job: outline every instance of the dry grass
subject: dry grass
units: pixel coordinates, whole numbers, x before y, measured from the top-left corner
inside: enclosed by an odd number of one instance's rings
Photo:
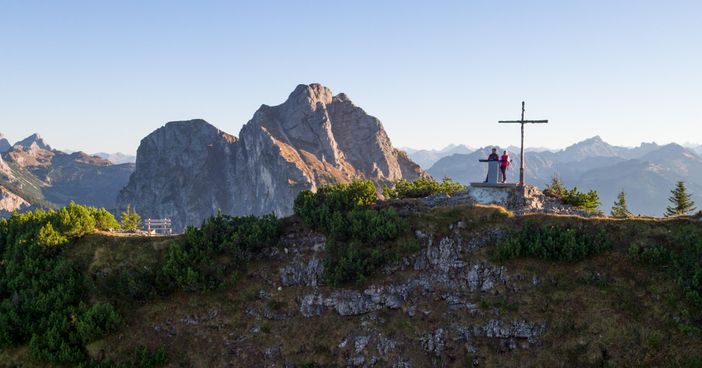
[[[572,264],[530,259],[518,259],[505,262],[513,289],[499,285],[494,293],[476,293],[474,302],[480,304],[480,313],[473,315],[465,311],[453,312],[440,297],[424,297],[418,289],[411,297],[416,303],[416,317],[409,318],[405,306],[399,310],[384,310],[371,315],[344,318],[330,311],[312,319],[300,317],[298,297],[312,290],[293,286],[277,291],[279,260],[258,261],[248,266],[236,283],[229,283],[220,289],[199,293],[178,292],[143,303],[135,303],[121,311],[128,323],[121,331],[87,347],[91,354],[119,358],[139,345],[166,348],[170,358],[169,366],[261,366],[265,348],[279,346],[287,362],[298,366],[312,362],[326,366],[344,366],[346,357],[338,357],[338,344],[346,337],[380,330],[386,336],[407,341],[401,353],[414,360],[417,366],[463,367],[472,365],[472,357],[461,344],[450,342],[444,361],[427,356],[419,347],[419,337],[440,327],[477,325],[494,318],[506,321],[518,319],[546,323],[546,334],[538,345],[506,352],[499,339],[476,338],[472,342],[479,352],[481,366],[576,366],[580,367],[633,366],[694,366],[702,361],[702,338],[685,335],[680,328],[680,311],[694,308],[685,302],[674,281],[664,271],[632,264],[625,255],[629,244],[667,243],[676,232],[702,231],[702,224],[687,218],[658,219],[650,218],[615,219],[544,215],[514,216],[500,206],[471,206],[465,205],[414,212],[408,219],[413,229],[438,236],[452,234],[458,230],[466,241],[487,228],[517,229],[530,221],[546,226],[570,226],[592,231],[605,230],[613,246],[611,251]],[[157,263],[164,249],[179,238],[118,237],[97,233],[86,237],[67,249],[66,255],[91,270],[108,268],[127,263],[136,265]],[[25,367],[41,366],[28,359],[26,348],[0,351],[0,362],[23,362]],[[403,280],[415,271],[410,270],[388,276],[379,275],[367,281],[369,285]],[[487,247],[467,256],[470,262],[488,262],[493,248]],[[295,216],[282,221],[285,233],[305,228]],[[266,310],[289,316],[282,321],[263,316]],[[271,293],[271,300],[258,298],[259,289]],[[532,285],[532,275],[542,280],[537,286]],[[323,286],[318,290],[325,295],[333,290]],[[208,317],[212,310],[217,310],[216,317]],[[350,285],[352,289],[367,285]]]

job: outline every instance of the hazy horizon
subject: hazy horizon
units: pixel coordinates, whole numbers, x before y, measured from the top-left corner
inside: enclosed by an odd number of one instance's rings
[[[405,2],[401,5],[365,1],[329,6],[324,2],[289,3],[285,2],[146,2],[92,3],[73,1],[56,3],[27,0],[0,4],[0,46],[5,52],[0,67],[8,72],[0,86],[0,130],[13,143],[37,131],[56,149],[134,153],[141,139],[168,121],[202,118],[235,136],[261,104],[280,105],[297,84],[320,82],[336,93],[344,92],[358,105],[381,120],[395,146],[437,150],[451,143],[475,146],[520,144],[517,126],[498,126],[497,120],[519,119],[521,101],[526,99],[527,119],[549,119],[550,125],[528,127],[526,146],[558,148],[598,135],[612,145],[632,147],[651,140],[661,144],[700,141],[702,130],[697,120],[698,97],[702,95],[702,49],[702,26],[696,16],[702,12],[702,3],[690,1],[550,2],[470,2],[446,1],[428,6],[422,2]]]

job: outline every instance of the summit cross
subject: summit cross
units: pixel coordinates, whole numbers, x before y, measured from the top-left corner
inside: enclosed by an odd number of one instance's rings
[[[543,124],[548,123],[548,120],[524,120],[525,108],[525,103],[523,100],[522,103],[521,120],[515,121],[498,121],[498,123],[514,123],[521,124],[521,142],[520,165],[520,173],[519,186],[525,186],[525,171],[524,148],[524,124]]]

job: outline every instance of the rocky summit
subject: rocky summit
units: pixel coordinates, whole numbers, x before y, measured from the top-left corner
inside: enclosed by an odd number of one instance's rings
[[[11,146],[9,142],[4,136],[1,132],[0,135],[0,153],[7,151]]]
[[[120,209],[132,204],[145,218],[171,218],[176,231],[187,225],[199,225],[201,221],[219,210],[236,215],[275,213],[280,216],[292,214],[293,199],[303,189],[315,190],[321,183],[346,182],[354,178],[368,178],[379,184],[403,178],[411,180],[428,175],[401,151],[394,148],[380,121],[357,106],[343,93],[334,95],[330,89],[319,84],[298,85],[284,103],[277,106],[262,105],[240,132],[239,138],[221,131],[203,120],[170,122],[143,139],[137,152],[136,169],[128,184],[120,193],[117,201]]]

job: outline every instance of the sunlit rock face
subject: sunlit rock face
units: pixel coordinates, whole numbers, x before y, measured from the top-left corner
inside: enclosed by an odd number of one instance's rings
[[[199,225],[202,220],[220,210],[225,213],[237,215],[274,213],[280,216],[291,214],[294,198],[303,189],[315,189],[324,183],[347,182],[354,178],[368,178],[380,184],[403,178],[411,180],[426,174],[402,152],[394,149],[379,119],[367,114],[344,94],[334,95],[329,89],[319,84],[298,85],[283,104],[276,106],[262,105],[241,131],[238,138],[223,132],[203,120],[171,122],[143,139],[137,153],[136,171],[118,197],[118,206],[123,208],[131,204],[147,218],[171,218],[177,231],[187,225]]]

